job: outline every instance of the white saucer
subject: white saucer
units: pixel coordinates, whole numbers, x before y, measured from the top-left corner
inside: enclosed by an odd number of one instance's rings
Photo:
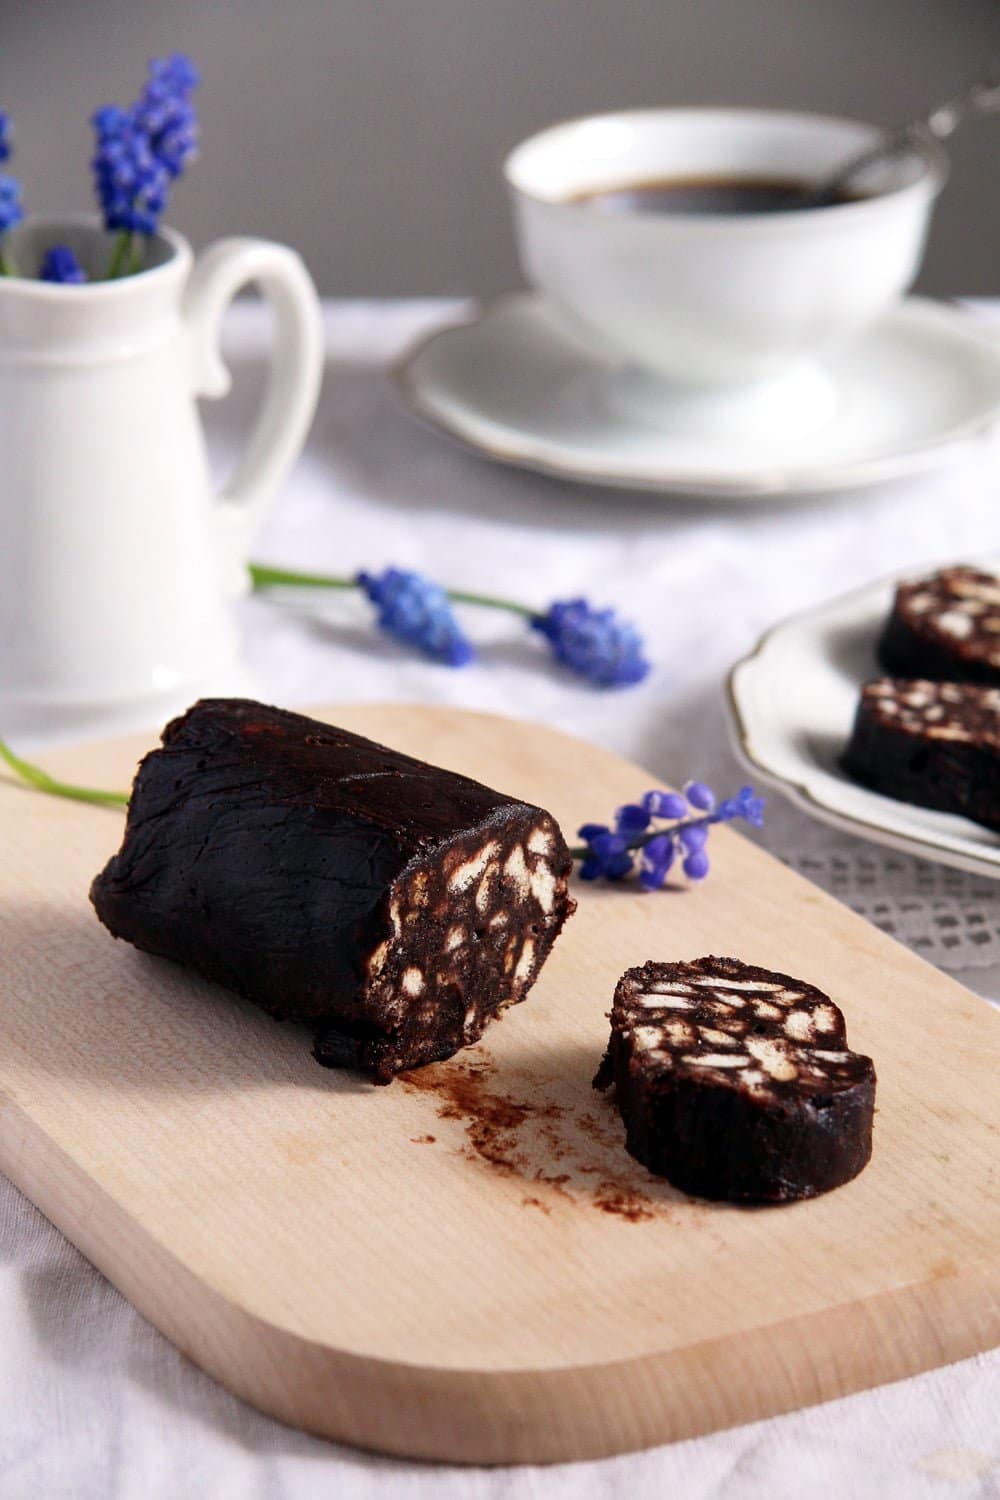
[[[557,313],[535,294],[514,294],[494,303],[472,322],[431,334],[396,367],[396,380],[407,403],[422,419],[496,460],[580,481],[731,501],[853,489],[942,464],[970,440],[990,434],[1000,426],[1000,337],[957,307],[917,298],[907,299],[862,341],[824,366],[732,402],[698,399],[648,382],[599,353],[564,324]]]
[[[730,675],[728,709],[734,750],[755,778],[775,786],[813,817],[860,837],[993,879],[1000,879],[1000,836],[966,819],[891,799],[855,783],[840,769],[839,758],[849,736],[862,682],[881,674],[875,659],[875,643],[892,601],[895,580],[890,578],[795,616],[772,629]],[[999,557],[977,562],[988,569],[1000,568]],[[906,576],[920,576],[917,568]]]

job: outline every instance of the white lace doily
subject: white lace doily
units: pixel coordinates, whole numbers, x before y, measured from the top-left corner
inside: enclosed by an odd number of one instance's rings
[[[773,849],[783,861],[883,930],[929,960],[952,970],[1000,964],[1000,883],[951,868],[827,833],[822,842],[790,852],[780,848]]]

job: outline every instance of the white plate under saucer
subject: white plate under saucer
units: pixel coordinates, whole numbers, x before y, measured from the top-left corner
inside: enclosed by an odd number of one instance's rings
[[[769,631],[750,654],[733,668],[728,685],[729,722],[734,750],[753,776],[776,787],[813,817],[860,837],[1000,881],[1000,835],[961,817],[894,800],[853,782],[840,767],[839,758],[849,736],[862,683],[880,674],[875,658],[875,643],[892,601],[896,578],[870,585],[790,618]],[[1000,570],[1000,557],[976,561],[985,568]]]
[[[823,366],[746,397],[698,399],[645,382],[580,338],[540,296],[525,293],[500,298],[471,322],[434,332],[399,362],[394,375],[410,408],[424,420],[495,460],[578,481],[732,501],[857,489],[901,475],[941,465],[970,441],[1000,428],[1000,337],[960,308],[919,298],[906,299],[869,334]]]

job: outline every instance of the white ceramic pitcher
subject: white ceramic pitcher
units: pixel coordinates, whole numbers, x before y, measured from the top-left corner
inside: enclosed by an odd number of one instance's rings
[[[249,238],[222,239],[196,259],[181,236],[164,229],[149,245],[149,269],[123,280],[60,287],[25,278],[0,278],[0,733],[43,739],[57,732],[153,722],[203,693],[245,690],[231,603],[247,588],[247,551],[263,510],[300,450],[318,398],[323,359],[321,314],[315,289],[300,258],[285,246]],[[195,397],[225,395],[230,381],[217,349],[221,317],[235,293],[252,281],[274,305],[275,333],[269,389],[242,460],[221,493],[213,493]],[[20,268],[35,267],[45,246],[68,243],[92,273],[107,264],[109,240],[92,222],[32,220],[13,234],[11,247]]]

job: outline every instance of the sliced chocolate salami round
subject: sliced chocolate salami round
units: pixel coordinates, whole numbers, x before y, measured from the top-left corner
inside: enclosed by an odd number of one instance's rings
[[[876,1078],[872,1060],[848,1049],[844,1016],[825,993],[802,981],[727,957],[707,957],[689,962],[648,962],[623,974],[614,994],[609,1047],[594,1082],[599,1089],[614,1085],[630,1154],[685,1192],[713,1199],[740,1202],[785,1202],[821,1194],[854,1178],[870,1159]]]
[[[897,677],[978,682],[1000,686],[1000,576],[968,566],[953,566],[897,587],[893,606],[877,646],[878,661],[885,671]]]
[[[851,735],[843,756],[843,766],[850,776],[884,795],[921,806],[964,816],[1000,832],[1000,689],[976,684],[880,678],[863,686]]]

